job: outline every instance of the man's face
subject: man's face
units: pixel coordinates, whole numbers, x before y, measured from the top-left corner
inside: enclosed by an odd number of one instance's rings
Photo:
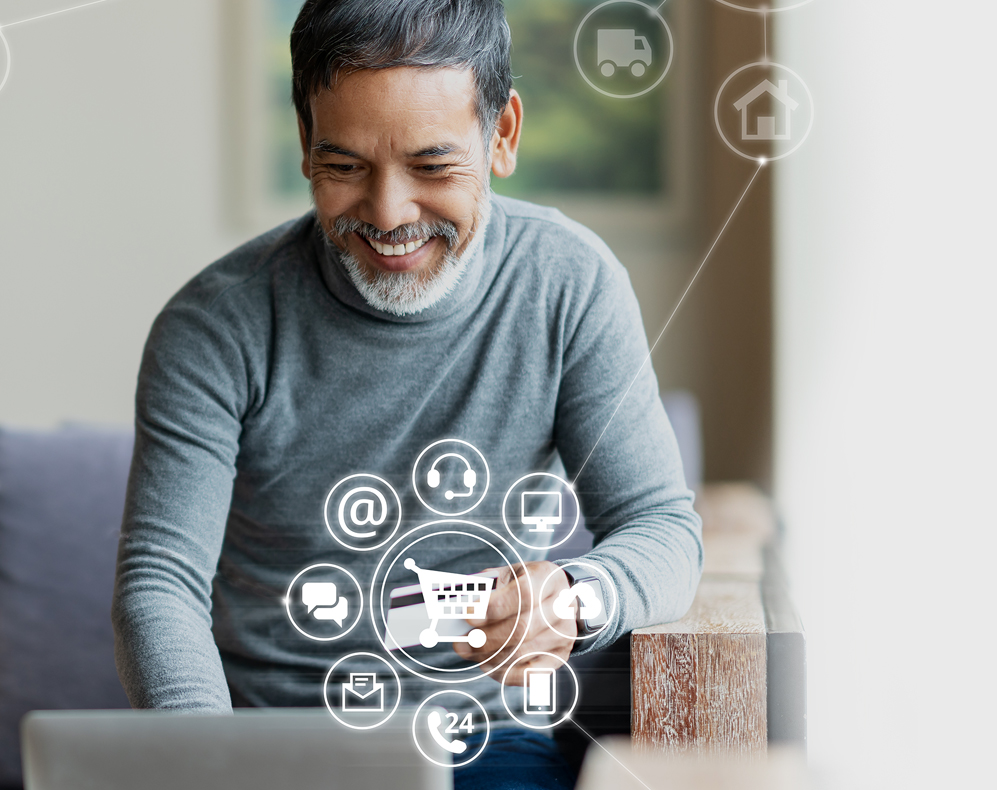
[[[303,173],[311,180],[317,215],[331,243],[340,250],[356,283],[358,278],[400,302],[398,312],[414,312],[404,307],[407,300],[421,310],[418,295],[437,279],[460,276],[452,271],[478,229],[488,197],[489,155],[475,111],[473,75],[469,70],[402,68],[354,72],[311,98],[313,122],[311,141],[304,141]]]

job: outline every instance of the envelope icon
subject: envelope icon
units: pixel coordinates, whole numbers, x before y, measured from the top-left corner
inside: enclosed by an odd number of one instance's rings
[[[350,673],[350,682],[342,684],[342,711],[351,711],[384,712],[384,684],[377,682],[376,673]]]

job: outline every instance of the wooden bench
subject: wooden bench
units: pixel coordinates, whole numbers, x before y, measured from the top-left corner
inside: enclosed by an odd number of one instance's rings
[[[776,549],[776,523],[769,500],[754,488],[741,484],[707,485],[698,497],[697,508],[704,520],[705,571],[690,611],[680,621],[633,631],[630,644],[632,705],[631,736],[635,748],[649,751],[734,756],[764,753],[769,743],[806,747],[805,641],[801,623],[791,603]]]
[[[629,734],[634,748],[641,753],[752,757],[764,754],[770,744],[806,749],[805,639],[801,624],[792,605],[779,562],[776,522],[770,501],[752,486],[741,484],[713,484],[702,487],[695,506],[704,519],[705,571],[690,612],[677,622],[637,630],[603,651],[570,659],[581,684],[581,698],[570,723],[556,729],[554,733],[566,758],[578,766],[593,738]]]

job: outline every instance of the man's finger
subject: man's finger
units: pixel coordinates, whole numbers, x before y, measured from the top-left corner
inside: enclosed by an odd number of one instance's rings
[[[522,610],[530,607],[529,589],[523,584],[522,577],[516,577],[492,591],[486,611],[485,622],[491,624],[513,617]]]
[[[563,620],[553,613],[553,605],[559,591],[569,585],[566,577],[555,579],[554,583],[547,585],[546,594],[541,601],[539,588],[548,577],[559,570],[554,564],[542,561],[518,565],[512,570],[506,567],[504,575],[506,582],[492,592],[485,618],[472,621],[473,625],[485,633],[485,643],[476,649],[465,643],[456,643],[453,648],[463,659],[481,663],[485,671],[497,668],[515,654],[525,654],[540,651],[567,657],[574,640],[576,625],[573,619]],[[523,667],[517,665],[516,671],[510,674],[509,683],[521,685]]]
[[[476,626],[486,634],[486,642],[480,648],[471,648],[467,643],[456,643],[455,651],[464,658],[473,661],[481,661],[487,659],[488,663],[504,661],[508,654],[523,645],[521,652],[533,652],[539,650],[554,650],[562,647],[567,637],[571,637],[571,645],[576,632],[576,623],[573,619],[563,620],[553,613],[553,598],[548,598],[542,604],[543,616],[539,608],[526,609],[501,620],[492,620]],[[529,644],[529,650],[524,649]]]

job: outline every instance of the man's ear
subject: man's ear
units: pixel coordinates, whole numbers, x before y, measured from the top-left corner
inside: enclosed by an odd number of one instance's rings
[[[492,171],[497,177],[505,178],[513,174],[516,166],[517,154],[523,120],[523,106],[520,96],[515,90],[511,90],[510,99],[499,119],[492,137],[491,146]]]
[[[307,180],[311,181],[311,169],[310,165],[311,155],[311,150],[310,141],[306,132],[305,127],[300,115],[297,116],[299,134],[299,138],[302,150],[303,157],[301,165],[301,171],[303,175]]]

